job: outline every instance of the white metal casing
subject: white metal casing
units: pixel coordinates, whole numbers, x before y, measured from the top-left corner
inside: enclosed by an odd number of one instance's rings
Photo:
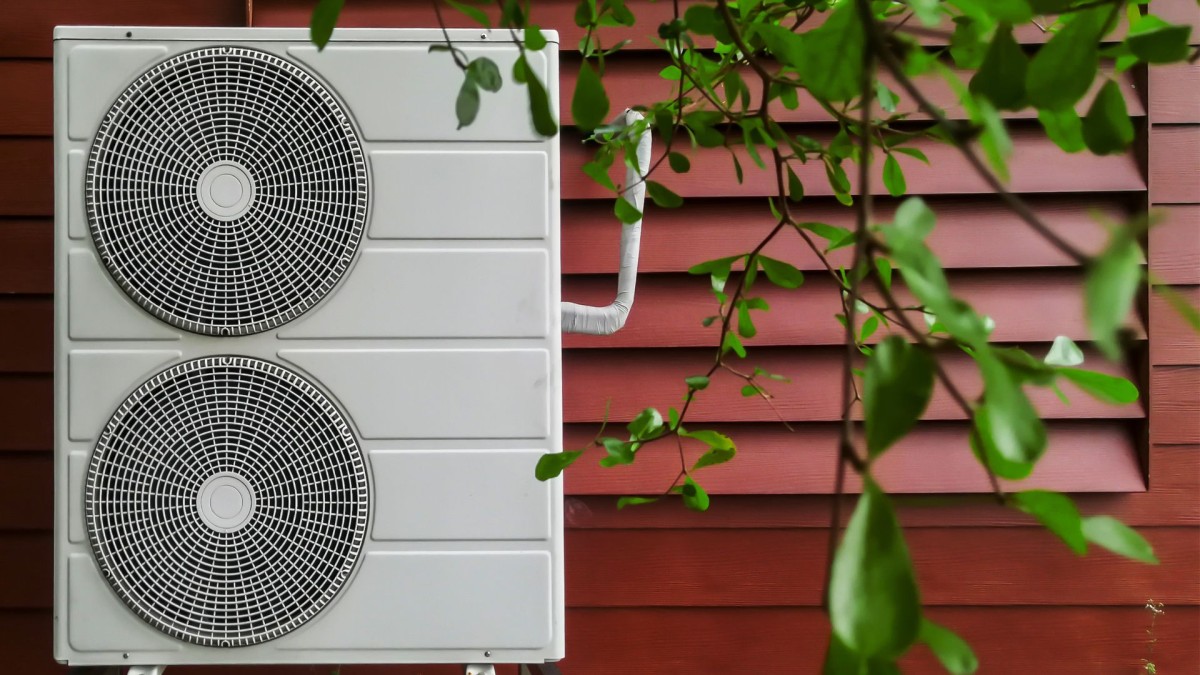
[[[441,30],[340,29],[321,54],[298,29],[59,27],[55,32],[55,659],[75,665],[222,663],[529,663],[557,660],[565,653],[561,481],[536,482],[532,470],[540,454],[561,449],[561,386],[558,139],[538,136],[530,124],[525,90],[510,80],[516,49],[505,31],[455,30],[449,36],[469,57],[487,55],[498,63],[506,81],[500,93],[484,94],[477,122],[457,131],[453,104],[463,77],[448,55],[427,50],[442,39]],[[294,371],[325,392],[346,417],[365,456],[372,491],[368,530],[355,570],[334,598],[307,623],[275,639],[245,647],[208,647],[177,640],[149,625],[128,608],[100,574],[83,517],[84,485],[90,454],[107,422],[126,397],[156,373],[190,359],[224,355],[251,356]],[[250,336],[218,337],[183,331],[150,315],[123,293],[98,258],[84,203],[84,183],[93,136],[111,104],[136,77],[166,58],[212,45],[247,47],[287,59],[324,83],[352,117],[366,155],[371,190],[365,234],[350,268],[326,297],[295,320]],[[527,57],[547,87],[557,115],[557,36],[550,32],[547,48]]]

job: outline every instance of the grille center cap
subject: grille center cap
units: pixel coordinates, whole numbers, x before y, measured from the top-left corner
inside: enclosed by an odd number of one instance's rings
[[[230,532],[238,530],[249,521],[254,511],[254,494],[247,481],[239,475],[232,473],[220,473],[211,477],[202,484],[197,494],[197,506],[203,521],[215,530]]]
[[[254,183],[248,171],[238,163],[229,161],[222,161],[213,164],[202,173],[197,188],[197,195],[201,206],[207,214],[218,220],[229,221],[237,218],[248,212],[254,196]]]

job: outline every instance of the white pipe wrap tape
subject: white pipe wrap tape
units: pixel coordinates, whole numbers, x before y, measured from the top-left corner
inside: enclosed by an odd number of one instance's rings
[[[614,333],[623,327],[634,302],[640,245],[642,218],[633,223],[623,226],[620,244],[620,263],[616,296],[612,303],[603,307],[588,306],[567,302],[562,302],[562,328],[563,332],[608,335]],[[637,172],[627,166],[625,180],[626,190],[622,196],[642,213],[644,206],[646,185],[644,177],[649,170],[651,151],[651,135],[647,129],[639,138],[636,150]],[[642,119],[642,114],[628,109],[620,119],[627,126]]]

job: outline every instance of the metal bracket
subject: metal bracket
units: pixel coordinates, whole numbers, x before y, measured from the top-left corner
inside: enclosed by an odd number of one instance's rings
[[[126,674],[127,675],[162,675],[166,669],[166,666],[130,666]]]
[[[471,664],[464,667],[464,675],[496,675],[495,665],[491,664]]]

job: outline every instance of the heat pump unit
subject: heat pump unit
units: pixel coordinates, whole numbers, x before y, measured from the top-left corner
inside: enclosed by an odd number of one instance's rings
[[[477,122],[458,130],[453,105],[463,76],[448,54],[429,50],[445,40],[440,30],[345,30],[322,52],[309,43],[307,30],[77,27],[55,31],[56,318],[55,341],[55,657],[70,664],[301,663],[540,663],[564,656],[562,485],[533,478],[536,459],[561,445],[561,393],[558,142],[534,132],[524,88],[511,81],[483,99]],[[506,32],[460,30],[448,36],[469,58],[490,57],[507,76],[519,52]],[[553,34],[547,47],[525,57],[557,101],[557,45]]]

